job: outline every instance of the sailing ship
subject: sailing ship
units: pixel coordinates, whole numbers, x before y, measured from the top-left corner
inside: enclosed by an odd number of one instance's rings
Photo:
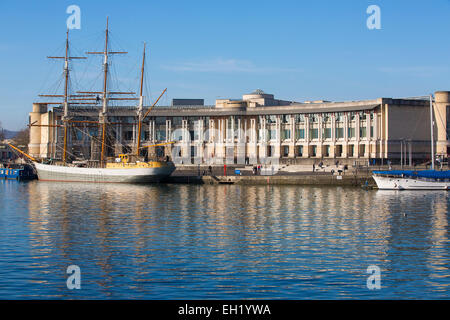
[[[26,155],[34,164],[39,180],[82,182],[114,182],[137,183],[158,182],[169,175],[175,170],[175,166],[167,157],[165,161],[156,159],[149,161],[148,157],[141,156],[142,149],[153,146],[141,146],[142,123],[166,91],[165,89],[152,106],[144,114],[143,97],[144,68],[145,56],[145,43],[141,70],[139,104],[137,108],[138,122],[138,129],[136,151],[131,154],[121,154],[109,158],[107,153],[108,107],[108,101],[113,100],[137,100],[137,98],[117,97],[117,95],[126,95],[134,94],[134,92],[111,92],[108,87],[109,56],[113,54],[122,54],[127,52],[110,51],[109,44],[109,31],[107,18],[105,35],[104,52],[87,52],[87,54],[98,54],[103,55],[103,90],[98,92],[79,91],[75,94],[69,94],[68,86],[70,69],[69,62],[74,59],[87,59],[83,57],[69,57],[69,31],[67,31],[65,50],[65,57],[48,57],[56,59],[64,59],[64,75],[65,83],[63,95],[39,95],[43,97],[63,97],[63,114],[62,119],[64,131],[64,143],[62,155],[62,161],[50,163],[39,162],[33,157]],[[98,137],[101,137],[100,161],[82,161],[72,162],[68,161],[67,143],[69,126],[75,125],[75,123],[86,123],[93,124],[98,127]],[[79,102],[84,100],[100,102],[100,94],[102,104],[98,121],[76,121],[71,119],[70,104],[92,104],[92,102]]]
[[[399,170],[377,171],[373,171],[373,178],[377,185],[378,189],[397,190],[450,190],[450,170],[435,170],[434,159],[435,155],[434,148],[434,137],[433,114],[433,98],[431,94],[429,98],[430,102],[431,151],[431,170]]]

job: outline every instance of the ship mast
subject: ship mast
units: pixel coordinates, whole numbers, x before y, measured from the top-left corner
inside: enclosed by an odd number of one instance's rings
[[[102,126],[102,134],[101,155],[101,162],[103,163],[104,159],[105,149],[105,142],[106,128],[108,100],[107,91],[108,69],[108,32],[109,34],[108,25],[108,16],[107,18],[106,29],[105,34],[105,38],[104,61],[103,65],[104,71],[103,92],[102,103],[102,111],[99,117],[99,120]]]
[[[430,105],[430,117],[431,143],[431,170],[433,170],[435,169],[434,162],[435,161],[434,156],[434,130],[433,111],[433,96],[431,93],[429,97]]]
[[[87,52],[87,54],[102,54],[104,58],[103,67],[104,76],[103,83],[103,91],[101,92],[102,96],[102,109],[99,115],[99,122],[102,126],[101,159],[102,164],[105,160],[106,138],[107,115],[108,113],[108,101],[110,100],[108,96],[108,65],[109,67],[108,59],[109,55],[114,54],[124,54],[128,52],[116,52],[108,51],[109,47],[108,48],[109,24],[109,18],[107,17],[106,27],[105,34],[105,43],[103,52]],[[116,92],[113,94],[131,94],[133,93]],[[130,101],[130,98],[115,98],[114,100],[125,99]],[[82,92],[85,93],[90,93],[88,92]]]
[[[63,157],[63,161],[65,164],[67,157],[67,136],[69,117],[69,76],[70,72],[69,65],[69,61],[72,59],[86,59],[86,57],[73,57],[69,56],[69,29],[67,29],[66,34],[65,52],[65,56],[61,57],[62,56],[50,56],[46,58],[53,59],[64,59],[64,76],[65,80],[64,85],[64,94],[62,97],[64,98],[63,105],[63,115],[62,120],[64,124],[64,136]],[[38,95],[44,97],[61,97],[61,95]]]
[[[146,45],[144,41],[144,43],[143,56],[141,70],[140,86],[140,90],[138,113],[138,129],[137,144],[136,155],[139,156],[140,154],[141,132],[142,128],[143,114],[143,83],[144,77],[145,59],[145,55]]]
[[[63,120],[62,118],[64,125],[64,137],[63,156],[63,160],[64,164],[66,162],[67,142],[67,131],[68,121],[67,123],[68,117],[68,92],[69,72],[68,63],[69,35],[69,29],[67,29],[66,36],[65,58],[65,62],[64,69],[65,77],[64,98],[64,109]]]
[[[143,85],[144,77],[145,57],[145,53],[146,45],[144,41],[144,46],[142,64],[141,68],[140,89],[140,94],[138,110],[138,129],[137,144],[136,155],[138,156],[140,155],[140,151],[142,124],[144,120],[150,112],[167,90],[167,88],[162,92],[158,98],[153,104],[147,111],[144,115],[143,112]]]

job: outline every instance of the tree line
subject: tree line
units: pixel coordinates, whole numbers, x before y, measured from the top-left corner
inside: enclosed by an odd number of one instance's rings
[[[30,128],[26,127],[17,132],[11,140],[14,145],[23,151],[26,152],[28,151],[29,135],[29,129]],[[2,125],[1,120],[0,122],[0,142],[1,142],[6,139],[6,136],[5,131]]]

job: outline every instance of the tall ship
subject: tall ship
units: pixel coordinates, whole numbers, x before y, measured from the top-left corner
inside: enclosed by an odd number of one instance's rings
[[[431,137],[430,141],[431,145],[431,170],[398,170],[376,171],[373,172],[373,178],[377,185],[378,189],[393,190],[450,190],[450,170],[435,170],[434,134],[433,117],[433,96],[429,95],[430,107],[430,119]]]
[[[150,157],[145,151],[149,146],[143,146],[141,141],[143,122],[166,91],[165,89],[155,102],[144,113],[144,97],[143,92],[145,57],[145,43],[143,53],[140,80],[139,97],[137,98],[134,92],[124,92],[109,90],[109,56],[116,54],[123,54],[127,52],[111,51],[109,47],[109,31],[107,18],[105,34],[104,50],[99,52],[87,52],[87,54],[103,55],[103,83],[101,91],[78,91],[74,93],[69,92],[70,74],[69,62],[75,59],[86,59],[86,57],[73,57],[69,55],[69,31],[67,31],[65,46],[65,55],[60,57],[48,57],[54,59],[64,59],[64,93],[60,95],[40,95],[40,97],[57,98],[62,98],[64,102],[48,102],[50,103],[62,105],[63,109],[62,123],[59,125],[64,133],[61,159],[56,159],[39,161],[30,155],[24,153],[32,162],[37,172],[38,179],[51,181],[90,182],[110,182],[139,183],[158,182],[162,179],[169,176],[176,169],[168,156],[164,159]],[[115,100],[132,100],[139,101],[136,108],[137,113],[136,120],[138,124],[137,141],[136,148],[130,152],[117,154],[112,146],[114,137],[109,131],[112,124],[116,124],[108,118],[109,102]],[[96,134],[89,137],[92,141],[92,150],[90,159],[80,159],[71,155],[68,149],[69,131],[73,130],[78,125],[93,127]],[[71,105],[81,105],[85,104],[96,105],[100,103],[98,121],[86,120],[74,120],[76,112],[71,110]],[[84,133],[82,129],[77,131]]]

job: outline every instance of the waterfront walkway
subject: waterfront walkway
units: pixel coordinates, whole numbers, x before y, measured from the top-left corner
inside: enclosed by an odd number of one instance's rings
[[[226,167],[217,165],[210,168],[207,166],[179,166],[176,170],[165,182],[174,183],[209,184],[248,184],[265,185],[269,184],[284,185],[324,185],[347,186],[364,186],[373,187],[375,184],[370,170],[334,168],[317,168],[313,173],[311,165],[307,170],[298,170],[298,168],[289,168],[289,170],[282,166],[276,171],[270,167],[263,168],[255,174],[252,166],[240,167],[235,165]]]

